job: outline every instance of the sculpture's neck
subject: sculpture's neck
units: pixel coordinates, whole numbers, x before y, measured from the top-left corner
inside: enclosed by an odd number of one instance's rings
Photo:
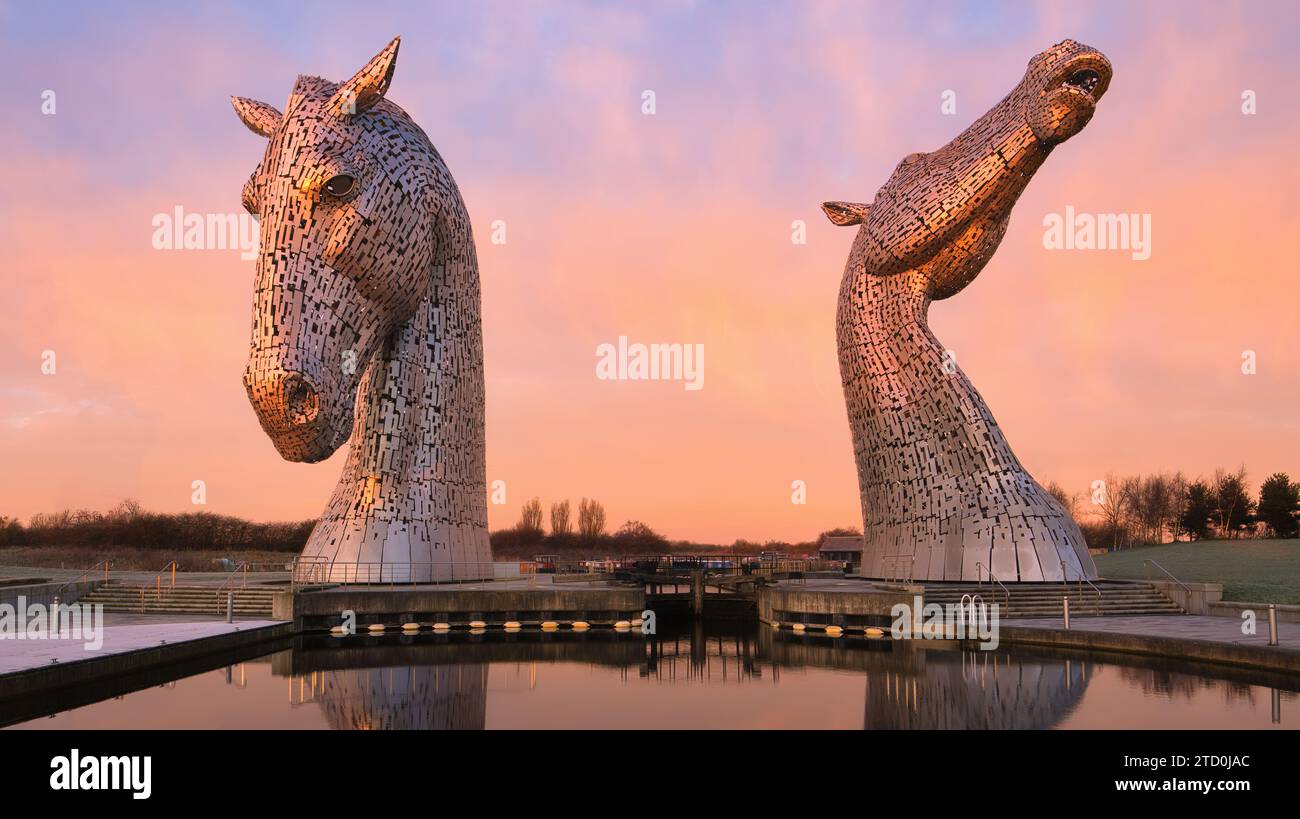
[[[913,479],[932,478],[934,487],[962,475],[971,477],[992,472],[1021,469],[981,396],[958,366],[955,353],[945,349],[927,325],[929,303],[924,276],[915,270],[889,276],[868,275],[860,271],[845,276],[839,311],[840,365],[852,429],[870,431],[861,440],[882,443],[858,454],[859,477],[864,493],[868,522],[926,515],[924,508],[910,509],[890,492],[902,475]]]
[[[482,413],[484,386],[477,263],[470,243],[468,253],[434,271],[435,284],[412,318],[388,339],[374,357],[360,383],[349,455],[330,509],[372,510],[368,514],[384,517],[386,512],[415,509],[452,526],[486,527],[485,452]]]

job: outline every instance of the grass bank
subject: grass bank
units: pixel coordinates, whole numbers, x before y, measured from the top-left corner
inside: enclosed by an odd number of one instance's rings
[[[1225,600],[1271,603],[1300,603],[1300,539],[1262,539],[1258,540],[1203,541],[1137,547],[1094,557],[1098,572],[1102,577],[1120,579],[1160,579],[1164,576],[1155,568],[1145,569],[1142,562],[1148,559],[1156,561],[1180,580],[1223,583]]]

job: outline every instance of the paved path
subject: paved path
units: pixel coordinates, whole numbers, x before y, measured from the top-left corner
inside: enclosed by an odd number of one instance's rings
[[[1243,635],[1239,618],[1188,615],[1122,616],[1091,617],[1071,616],[1071,631],[1082,631],[1124,634],[1208,641],[1263,648],[1267,648],[1268,638],[1267,610],[1259,609],[1255,635]],[[1001,626],[1059,631],[1063,628],[1060,618],[1033,618],[1029,619],[1006,619],[1001,621]],[[1279,646],[1300,651],[1300,623],[1286,623],[1278,622]]]
[[[219,620],[196,619],[178,623],[174,617],[168,620],[114,626],[106,613],[106,623],[101,626],[102,644],[98,649],[91,649],[83,639],[16,639],[7,637],[0,640],[0,675],[32,668],[49,666],[55,663],[67,663],[141,649],[157,647],[163,642],[177,643],[273,625],[279,621],[267,620],[238,620],[231,625]]]
[[[87,574],[84,569],[67,569],[43,567],[27,567],[0,565],[0,579],[17,578],[44,578],[51,582],[63,582],[75,579]],[[227,571],[206,571],[202,572],[176,572],[177,584],[190,585],[220,585],[231,580],[235,575]],[[160,574],[156,571],[142,571],[112,570],[109,575],[110,580],[136,584],[153,583]],[[289,578],[289,571],[261,571],[247,573],[248,583],[287,582]],[[105,577],[102,572],[91,572],[86,578],[90,580],[101,580]],[[170,573],[162,573],[163,585],[170,583]]]
[[[605,590],[611,588],[611,582],[603,580],[578,580],[555,582],[552,574],[540,574],[533,576],[485,581],[450,582],[438,583],[381,583],[333,584],[326,590],[342,590],[381,591],[387,589],[399,592],[425,591],[448,592],[471,590],[489,591],[500,590],[544,589]]]
[[[899,584],[888,589],[882,589],[873,582],[858,579],[837,577],[831,578],[822,578],[815,577],[802,580],[781,580],[774,583],[777,588],[789,590],[840,593],[853,593],[857,594],[887,591],[892,594],[897,594],[904,584]]]

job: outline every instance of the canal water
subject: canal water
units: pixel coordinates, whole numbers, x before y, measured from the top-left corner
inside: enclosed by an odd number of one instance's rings
[[[611,632],[300,637],[275,646],[268,653],[122,694],[81,693],[59,711],[13,724],[18,728],[562,729],[579,728],[887,729],[1270,728],[1300,728],[1300,682],[1292,678],[1206,666],[1193,673],[1162,660],[1007,646],[995,651],[966,650],[953,643],[923,643],[774,632],[763,625],[710,632],[688,626],[684,631],[654,636]]]

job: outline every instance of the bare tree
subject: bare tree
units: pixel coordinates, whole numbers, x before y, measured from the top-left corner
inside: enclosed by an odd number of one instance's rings
[[[597,501],[588,499],[584,497],[580,501],[578,513],[578,526],[580,534],[585,537],[592,538],[598,537],[605,533],[606,517],[604,507]]]
[[[1076,496],[1071,494],[1055,481],[1050,481],[1045,488],[1047,492],[1055,498],[1072,518],[1077,518],[1076,509],[1077,511],[1078,500]]]
[[[1171,495],[1171,479],[1165,474],[1158,473],[1144,477],[1139,481],[1133,505],[1134,515],[1143,532],[1145,542],[1162,543],[1165,521],[1168,519],[1173,502]]]
[[[522,533],[527,533],[538,535],[543,533],[543,516],[542,505],[539,498],[536,497],[525,503],[521,509],[521,517],[517,528]]]
[[[551,504],[550,511],[551,531],[553,535],[568,535],[572,533],[571,507],[569,501],[566,499],[560,502]]]
[[[1187,505],[1188,480],[1181,471],[1173,473],[1168,479],[1169,499],[1168,517],[1171,539],[1177,542],[1182,532],[1182,517]]]
[[[1095,502],[1100,506],[1103,519],[1111,534],[1113,550],[1128,541],[1128,532],[1131,515],[1131,507],[1136,488],[1136,478],[1121,478],[1111,473],[1107,473],[1099,492],[1094,495]]]

